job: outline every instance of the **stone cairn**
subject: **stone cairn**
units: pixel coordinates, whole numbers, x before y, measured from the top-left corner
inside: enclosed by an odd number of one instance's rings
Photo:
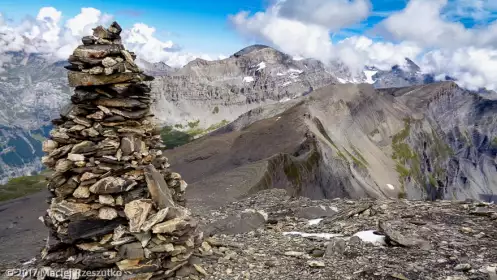
[[[41,161],[54,172],[48,184],[51,195],[47,214],[40,218],[50,230],[46,245],[41,252],[41,266],[44,271],[70,270],[85,279],[107,279],[112,277],[83,277],[81,271],[115,271],[124,273],[115,279],[163,279],[174,277],[177,271],[187,264],[194,251],[202,244],[203,237],[189,211],[185,208],[184,193],[187,186],[179,174],[171,172],[166,158],[162,153],[163,145],[158,128],[152,122],[150,88],[142,82],[154,80],[149,76],[145,75],[134,62],[135,54],[124,49],[120,38],[121,28],[115,21],[107,30],[101,26],[94,29],[93,35],[82,38],[83,45],[78,46],[69,58],[70,66],[66,66],[70,86],[75,88],[70,105],[61,111],[60,118],[52,121],[55,127],[50,133],[50,139],[44,142],[43,148],[46,155]]]

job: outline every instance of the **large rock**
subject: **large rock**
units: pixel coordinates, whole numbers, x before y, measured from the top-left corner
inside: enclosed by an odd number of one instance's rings
[[[142,199],[140,200],[135,200],[130,202],[125,205],[124,211],[129,221],[129,228],[130,232],[140,232],[140,229],[146,220],[149,213],[152,208],[152,201],[147,199]]]
[[[149,76],[143,74],[131,73],[119,73],[108,75],[92,75],[88,73],[72,71],[68,73],[69,86],[73,87],[82,86],[94,86],[110,84],[114,83],[131,82],[137,82],[150,81],[154,79]]]
[[[124,191],[126,186],[126,181],[123,179],[119,177],[107,177],[100,180],[91,186],[90,189],[91,192],[97,194],[110,194],[119,193]]]
[[[144,173],[147,184],[148,189],[153,200],[159,209],[163,209],[169,207],[174,207],[175,205],[170,191],[167,184],[164,179],[163,175],[162,175],[156,170],[154,166],[150,164],[144,168]]]

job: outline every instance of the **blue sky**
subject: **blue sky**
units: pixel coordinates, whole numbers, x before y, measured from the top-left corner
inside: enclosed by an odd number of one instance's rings
[[[0,11],[7,18],[17,21],[28,15],[35,16],[41,7],[51,6],[62,11],[63,19],[67,19],[76,16],[82,7],[92,7],[100,10],[105,13],[111,14],[126,28],[137,22],[142,22],[157,29],[157,37],[163,40],[171,40],[181,46],[186,50],[193,52],[230,54],[255,41],[248,41],[238,34],[230,24],[228,20],[228,15],[233,15],[245,10],[253,13],[264,10],[273,3],[272,0],[178,0],[147,1],[125,0],[91,0],[79,1],[57,0],[0,0]],[[373,39],[375,34],[368,30],[382,20],[392,12],[402,10],[409,0],[372,0],[373,11],[367,20],[342,30],[333,37],[333,41],[337,41],[349,36],[359,35],[365,32]],[[478,23],[473,18],[457,18],[469,28]],[[495,19],[495,12],[492,17],[486,19]],[[454,4],[456,0],[449,0]],[[466,2],[471,0],[457,0]]]

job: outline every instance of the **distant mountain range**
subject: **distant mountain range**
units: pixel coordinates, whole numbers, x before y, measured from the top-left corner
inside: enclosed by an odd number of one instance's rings
[[[147,73],[156,77],[151,86],[156,99],[153,109],[159,122],[165,125],[184,125],[192,121],[200,121],[200,126],[206,127],[221,123],[231,122],[244,113],[263,105],[283,103],[308,94],[318,89],[329,85],[343,83],[369,83],[378,88],[405,86],[430,83],[434,81],[433,77],[422,74],[412,61],[406,60],[406,65],[393,67],[390,71],[379,71],[374,68],[369,68],[354,76],[341,64],[327,66],[315,59],[298,59],[264,45],[253,45],[242,50],[225,59],[212,61],[197,59],[178,69],[174,69],[163,63],[151,63],[138,59],[137,62]],[[67,84],[67,72],[63,67],[67,62],[54,62],[42,55],[10,52],[3,55],[10,57],[10,62],[3,65],[4,71],[0,73],[0,183],[4,183],[8,178],[32,173],[40,170],[41,140],[48,135],[50,128],[50,120],[57,117],[61,107],[68,103],[71,90]]]

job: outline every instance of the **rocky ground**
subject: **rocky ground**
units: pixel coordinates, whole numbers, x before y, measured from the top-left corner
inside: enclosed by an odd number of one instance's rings
[[[191,262],[193,266],[186,266],[180,271],[180,275],[194,274],[182,279],[371,279],[390,279],[497,280],[497,205],[471,201],[461,202],[439,201],[435,202],[396,200],[348,200],[342,199],[313,201],[305,198],[291,198],[282,190],[269,190],[211,211],[190,206],[204,229],[206,240]]]
[[[206,232],[213,235],[204,245],[203,257],[199,259],[208,275],[208,279],[397,279],[496,279],[495,268],[497,264],[497,206],[492,204],[465,202],[433,202],[396,200],[382,201],[352,201],[340,199],[329,201],[313,201],[302,198],[292,199],[279,190],[263,191],[254,196],[199,217],[206,226]]]

